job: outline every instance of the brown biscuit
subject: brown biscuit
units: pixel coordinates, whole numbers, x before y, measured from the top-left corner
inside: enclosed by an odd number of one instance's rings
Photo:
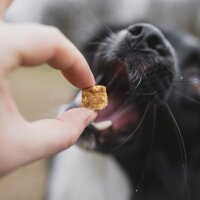
[[[82,90],[82,106],[89,109],[97,111],[97,110],[101,110],[105,108],[108,104],[108,100],[106,91],[106,87],[105,87],[101,85],[96,85],[98,86],[93,86],[89,88],[85,89]]]

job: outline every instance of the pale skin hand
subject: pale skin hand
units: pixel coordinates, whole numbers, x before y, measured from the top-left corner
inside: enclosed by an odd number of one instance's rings
[[[12,98],[7,79],[10,72],[16,67],[22,65],[27,66],[31,66],[43,63],[47,63],[53,67],[60,70],[66,78],[74,85],[80,88],[85,88],[94,85],[95,81],[87,63],[84,58],[71,42],[67,39],[55,28],[47,26],[37,25],[25,25],[7,24],[2,21],[0,24],[0,107],[0,175],[4,174],[18,167],[35,160],[46,157],[69,147],[76,142],[78,138],[86,126],[97,117],[95,112],[82,108],[73,109],[53,119],[46,119],[30,123],[24,119],[19,112]],[[1,0],[0,7],[0,17],[2,17],[4,12],[11,1],[9,0]]]

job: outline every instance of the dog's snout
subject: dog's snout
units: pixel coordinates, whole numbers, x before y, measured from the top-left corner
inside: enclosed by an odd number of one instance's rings
[[[161,32],[155,27],[151,25],[147,24],[135,24],[137,25],[132,25],[128,27],[129,36],[133,42],[136,46],[142,48],[146,48],[155,49],[160,47],[163,46],[163,36]]]

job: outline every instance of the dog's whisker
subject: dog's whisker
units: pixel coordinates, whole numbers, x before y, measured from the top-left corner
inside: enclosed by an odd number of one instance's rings
[[[156,130],[156,118],[157,112],[157,108],[154,104],[153,111],[153,126],[151,140],[149,148],[149,151],[148,152],[150,153],[152,149],[153,143],[154,138]]]
[[[102,51],[97,53],[96,54],[95,56],[99,57],[103,57],[107,56],[106,53],[107,52]]]
[[[121,104],[123,105],[119,105],[121,106],[113,113],[116,113],[116,115],[119,115],[123,113],[124,112],[126,112],[126,109],[124,109],[126,105],[130,103],[130,100],[133,98],[130,96]]]
[[[200,105],[200,101],[196,100],[193,98],[181,93],[178,91],[176,91],[179,95],[183,97],[192,102]]]
[[[192,97],[185,94],[183,93],[185,92],[189,92],[189,94],[193,95],[197,95],[197,94],[189,90],[184,89],[186,88],[181,88],[172,86],[172,87],[176,93],[192,102],[198,104],[200,104],[200,101],[196,99],[192,98]]]
[[[174,78],[173,82],[177,84],[180,83],[180,84],[184,83],[188,84],[186,83],[193,83],[191,84],[198,83],[200,82],[200,77],[198,76],[191,77],[189,78],[182,75],[178,75],[180,76]]]
[[[180,77],[176,78],[172,81],[176,83],[182,82],[181,83],[183,82],[188,83],[193,81],[191,80],[185,80],[184,77],[180,76],[182,77]]]
[[[101,73],[100,75],[99,73],[95,79],[96,84],[98,85],[103,79],[105,75],[105,73]]]
[[[184,180],[187,198],[190,200],[191,199],[189,189],[188,183],[187,170],[187,157],[186,148],[185,146],[183,137],[181,131],[177,122],[171,110],[171,109],[167,103],[165,103],[165,106],[170,116],[175,127],[177,131],[175,131],[176,136],[178,141],[179,149],[180,152],[182,165],[183,171]]]
[[[116,34],[111,28],[111,27],[104,23],[103,22],[103,26],[105,27],[104,31],[105,30],[108,36],[110,36],[112,34]]]
[[[136,192],[140,191],[142,184],[144,180],[146,168],[147,163],[149,160],[150,154],[152,150],[153,144],[154,139],[156,130],[156,118],[157,108],[154,104],[153,109],[153,120],[152,129],[152,133],[150,143],[148,150],[148,152],[145,160],[144,167],[143,171],[140,178],[135,190]]]
[[[110,152],[111,153],[115,151],[120,148],[120,147],[126,143],[132,138],[139,128],[144,120],[144,119],[146,116],[150,106],[150,104],[148,104],[140,121],[137,126],[134,130],[135,131],[131,132],[131,134],[121,143],[112,149]]]
[[[139,75],[138,71],[135,71],[133,75],[132,81],[135,82],[139,79]]]
[[[136,90],[139,86],[142,80],[142,76],[140,76],[139,80],[136,86],[135,87]]]
[[[115,74],[111,80],[107,83],[106,87],[109,88],[109,87],[116,79],[120,74],[120,73],[122,69],[121,69],[116,73]]]
[[[191,88],[181,87],[180,87],[173,85],[171,87],[180,91],[190,92],[188,93],[193,94],[194,94],[198,95],[197,93],[199,92],[199,89],[197,89],[197,92],[191,91],[196,89]],[[200,96],[200,93],[199,95]]]

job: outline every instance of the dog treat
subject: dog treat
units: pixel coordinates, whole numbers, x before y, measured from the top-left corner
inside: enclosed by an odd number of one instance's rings
[[[85,89],[82,90],[82,106],[89,109],[97,111],[97,110],[101,110],[105,108],[108,104],[106,89],[107,88],[101,85],[96,85],[98,86],[93,86],[89,88]]]

